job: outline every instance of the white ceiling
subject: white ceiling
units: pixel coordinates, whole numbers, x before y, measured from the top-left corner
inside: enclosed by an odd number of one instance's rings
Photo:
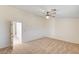
[[[79,17],[79,6],[77,5],[15,5],[17,6],[13,6],[22,10],[23,10],[27,11],[39,16],[43,16],[44,17],[45,16],[42,12],[41,10],[46,10],[46,11],[51,9],[54,8],[57,10],[56,13],[56,17],[71,17],[69,18]]]

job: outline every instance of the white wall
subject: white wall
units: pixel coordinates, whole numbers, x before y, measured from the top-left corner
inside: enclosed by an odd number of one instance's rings
[[[51,37],[52,35],[52,38],[55,34],[55,18],[52,18],[44,20],[46,21],[46,29],[45,36],[47,37]]]
[[[71,42],[75,43],[79,43],[79,18],[66,18],[64,19],[57,19],[56,22],[56,26],[55,24],[56,29],[55,27],[56,33],[55,35],[59,38],[59,39]]]
[[[8,6],[0,6],[0,15],[2,19],[3,17],[4,21],[3,22],[1,18],[0,20],[0,29],[1,27],[0,32],[1,32],[0,35],[0,48],[6,47],[10,45],[10,40],[8,34],[10,33],[9,28],[10,28],[8,24],[10,24],[10,21],[19,21],[23,23],[23,30],[22,28],[23,32],[23,39],[22,37],[23,40],[21,41],[25,42],[35,39],[41,38],[41,37],[45,36],[45,25],[44,27],[45,23],[45,19],[42,18],[38,16],[32,14],[28,12],[26,12],[22,10],[20,10],[16,8]],[[9,21],[9,23],[6,22]]]
[[[45,25],[44,27],[45,23],[45,20],[37,16],[37,17],[33,15],[27,15],[26,20],[23,20],[23,42],[31,41],[32,40],[40,38],[45,36]]]
[[[0,18],[0,48],[7,47],[10,43],[10,35],[9,37],[10,33],[10,31],[9,33],[10,29],[10,25],[7,20],[6,22],[5,20]]]
[[[56,38],[57,39],[66,41],[74,43],[78,43],[79,45],[79,18],[56,18],[55,20],[55,24],[54,27],[52,24],[51,27],[50,29],[54,28],[55,30],[54,36],[53,33],[50,33],[51,34],[47,36],[49,37]],[[50,22],[53,24],[54,22],[52,21]],[[53,30],[49,31],[51,32]],[[49,24],[50,24],[50,23],[49,22]]]

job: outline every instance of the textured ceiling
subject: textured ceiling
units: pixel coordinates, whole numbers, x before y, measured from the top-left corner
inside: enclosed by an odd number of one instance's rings
[[[27,11],[39,16],[44,17],[45,16],[42,11],[43,10],[45,10],[46,11],[51,9],[54,8],[57,10],[56,13],[56,17],[61,17],[59,18],[64,17],[70,18],[79,17],[79,6],[77,5],[15,5],[17,6],[13,6],[15,7],[25,11]]]

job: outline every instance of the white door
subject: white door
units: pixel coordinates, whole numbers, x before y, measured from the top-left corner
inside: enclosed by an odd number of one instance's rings
[[[12,41],[13,45],[14,46],[22,43],[22,24],[23,23],[19,22],[14,21],[13,23],[12,21],[12,39],[13,43]]]

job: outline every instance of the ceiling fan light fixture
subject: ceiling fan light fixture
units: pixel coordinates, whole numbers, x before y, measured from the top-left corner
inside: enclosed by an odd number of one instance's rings
[[[50,15],[48,11],[46,14],[46,19],[49,19],[50,17]]]
[[[47,15],[46,18],[47,19],[49,19],[51,17]]]
[[[45,18],[48,19],[52,17],[53,19],[56,15],[56,9],[52,8],[54,9],[50,9],[50,11],[48,11],[42,10],[43,14],[45,14]]]

